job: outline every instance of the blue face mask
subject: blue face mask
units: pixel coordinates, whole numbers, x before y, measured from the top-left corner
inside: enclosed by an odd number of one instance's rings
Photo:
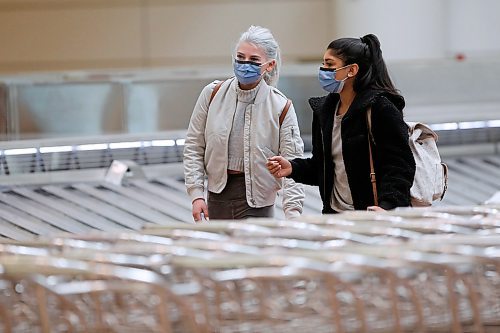
[[[348,77],[342,80],[336,80],[336,74],[337,70],[342,69],[349,66],[349,65],[335,69],[320,67],[318,77],[320,83],[323,89],[328,92],[333,93],[339,93],[342,91],[345,81]]]
[[[256,63],[251,61],[247,61],[235,60],[233,66],[235,75],[240,84],[252,84],[258,82],[261,77],[261,68],[262,64]]]

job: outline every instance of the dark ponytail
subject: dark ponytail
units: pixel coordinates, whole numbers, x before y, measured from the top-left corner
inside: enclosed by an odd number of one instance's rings
[[[370,61],[373,74],[373,78],[371,86],[373,88],[386,91],[398,94],[391,79],[388,72],[387,67],[384,60],[382,56],[382,51],[380,47],[380,43],[377,37],[371,33],[360,38],[361,42],[367,45],[371,57]]]
[[[342,38],[331,42],[328,47],[339,59],[343,60],[345,65],[357,63],[359,67],[358,75],[356,75],[353,87],[354,91],[359,92],[368,89],[373,89],[388,92],[395,95],[399,95],[390,77],[385,63],[383,58],[379,40],[374,34],[369,34],[359,38]]]

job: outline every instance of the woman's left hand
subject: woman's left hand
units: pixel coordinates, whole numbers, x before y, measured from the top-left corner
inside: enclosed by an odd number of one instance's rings
[[[367,211],[384,211],[386,210],[378,206],[368,206],[367,209]]]

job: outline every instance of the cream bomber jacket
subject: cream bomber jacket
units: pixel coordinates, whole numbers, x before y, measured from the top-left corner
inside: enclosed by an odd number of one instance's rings
[[[303,186],[288,178],[276,179],[266,168],[267,158],[277,154],[289,159],[303,157],[303,143],[300,134],[296,115],[292,104],[280,128],[279,117],[287,101],[286,97],[277,89],[262,82],[256,96],[254,104],[248,106],[245,113],[244,128],[244,167],[246,187],[246,197],[249,206],[257,208],[273,205],[275,203],[277,191],[283,187],[283,208],[287,219],[297,217],[302,213],[304,198]],[[225,187],[227,180],[228,144],[237,102],[236,88],[237,80],[232,77],[223,83],[212,101],[208,113],[208,107],[211,94],[218,81],[212,82],[203,89],[195,105],[190,121],[184,146],[184,172],[187,191],[193,201],[204,196],[205,189],[204,182],[206,173],[208,180],[208,191],[219,194]]]

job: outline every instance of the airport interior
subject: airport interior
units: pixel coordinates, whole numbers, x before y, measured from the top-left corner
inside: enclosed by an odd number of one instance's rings
[[[167,333],[258,332],[469,332],[500,333],[500,36],[500,2],[493,0],[79,0],[0,0],[0,269],[0,333],[48,332],[163,332]],[[323,203],[317,186],[304,185],[305,199],[301,217],[286,220],[279,190],[272,218],[193,222],[191,199],[186,190],[183,162],[186,134],[195,103],[206,84],[234,76],[232,63],[237,40],[252,24],[269,28],[280,45],[282,62],[277,88],[293,101],[306,156],[312,156],[312,114],[308,98],[327,95],[318,82],[318,69],[328,45],[333,39],[377,34],[390,76],[405,100],[404,121],[425,123],[438,135],[437,148],[448,169],[445,195],[427,207],[401,207],[386,211],[349,211],[339,214],[322,214]]]

